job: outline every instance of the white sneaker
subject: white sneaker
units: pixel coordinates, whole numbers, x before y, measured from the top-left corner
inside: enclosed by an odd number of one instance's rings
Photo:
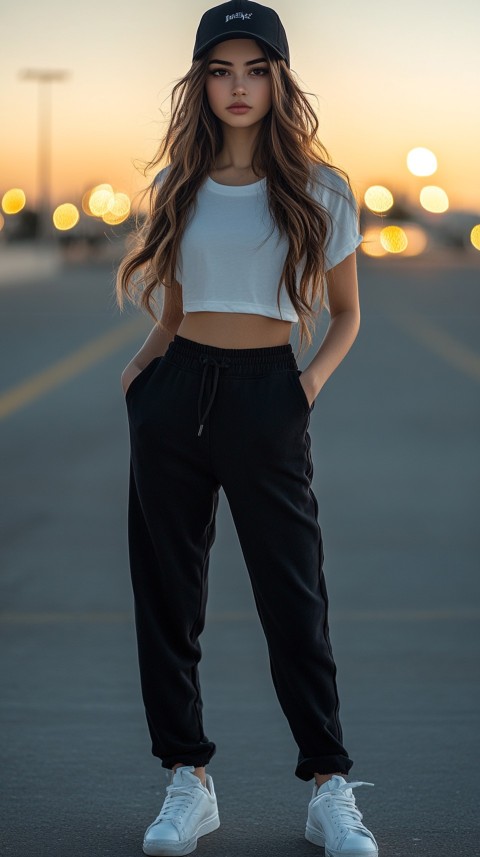
[[[309,804],[305,836],[307,840],[325,848],[325,857],[378,857],[378,845],[373,835],[361,822],[362,814],[356,806],[352,788],[363,785],[373,786],[373,783],[357,782],[347,782],[343,776],[334,775],[319,787],[314,783],[312,799]]]
[[[194,773],[194,766],[180,766],[174,773],[171,783],[166,789],[167,795],[160,813],[144,833],[143,852],[148,855],[166,855],[175,857],[188,854],[195,850],[198,838],[211,832],[220,826],[216,797],[212,777],[206,773],[206,787]]]

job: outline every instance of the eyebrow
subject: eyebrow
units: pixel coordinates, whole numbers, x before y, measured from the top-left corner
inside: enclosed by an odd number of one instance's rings
[[[256,59],[245,62],[243,65],[248,66],[262,62],[267,62],[266,57],[261,57]],[[216,63],[227,66],[231,66],[235,65],[231,62],[222,60],[215,59],[211,59],[208,64]]]

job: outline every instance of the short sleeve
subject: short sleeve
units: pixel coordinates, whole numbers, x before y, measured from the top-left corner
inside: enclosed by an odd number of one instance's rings
[[[357,249],[363,239],[358,227],[359,221],[358,205],[353,194],[344,178],[327,167],[323,167],[317,174],[321,177],[319,182],[314,183],[314,196],[329,213],[332,219],[332,227],[327,223],[327,238],[325,248],[325,271],[329,271]]]
[[[156,175],[153,181],[153,185],[157,191],[162,184],[170,168],[170,165],[167,166],[160,170]]]

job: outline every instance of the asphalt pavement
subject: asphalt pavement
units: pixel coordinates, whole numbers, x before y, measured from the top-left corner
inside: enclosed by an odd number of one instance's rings
[[[359,260],[362,325],[352,349],[322,390],[311,417],[310,431],[330,605],[330,631],[337,667],[345,745],[354,761],[349,779],[373,782],[376,787],[355,789],[356,800],[385,857],[472,857],[479,852],[478,778],[474,763],[479,756],[479,503],[480,265],[474,257],[444,256],[435,260]],[[62,264],[0,285],[2,503],[0,605],[1,854],[19,857],[96,857],[140,855],[143,831],[159,810],[168,780],[158,761],[152,757],[140,696],[127,553],[128,428],[119,374],[152,327],[150,321],[130,308],[120,315],[113,297],[113,263]],[[221,828],[198,842],[198,857],[298,857],[324,853],[303,838],[310,785],[294,777],[297,750],[273,690],[265,644],[228,505],[222,493],[210,566],[210,592],[201,668],[206,733],[218,746],[210,767],[218,796]],[[299,363],[307,366],[325,330],[321,323],[312,349]]]

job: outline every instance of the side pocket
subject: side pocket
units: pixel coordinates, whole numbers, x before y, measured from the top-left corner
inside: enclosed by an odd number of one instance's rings
[[[310,413],[313,408],[315,404],[315,400],[310,407],[304,388],[300,381],[300,376],[303,370],[297,369],[290,373],[292,378],[292,382],[295,387],[300,398],[304,409],[306,413]]]
[[[162,359],[163,355],[158,357],[153,358],[134,378],[130,383],[125,394],[124,393],[125,403],[129,400],[132,390],[135,390],[141,383],[154,369],[158,362]]]

